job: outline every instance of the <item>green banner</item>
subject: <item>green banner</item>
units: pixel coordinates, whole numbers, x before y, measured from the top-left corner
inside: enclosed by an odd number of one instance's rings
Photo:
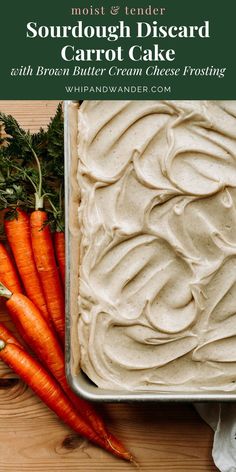
[[[235,99],[236,61],[234,51],[236,40],[235,18],[236,4],[230,0],[215,2],[211,0],[158,0],[127,0],[95,2],[64,0],[60,2],[53,0],[43,0],[36,2],[21,0],[21,2],[5,2],[1,7],[1,26],[0,30],[2,50],[1,61],[1,99],[172,99]]]

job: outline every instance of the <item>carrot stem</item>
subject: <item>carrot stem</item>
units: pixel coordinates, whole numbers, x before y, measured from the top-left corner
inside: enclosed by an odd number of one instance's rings
[[[0,282],[0,296],[6,298],[6,299],[10,299],[12,296],[12,292],[7,288]]]

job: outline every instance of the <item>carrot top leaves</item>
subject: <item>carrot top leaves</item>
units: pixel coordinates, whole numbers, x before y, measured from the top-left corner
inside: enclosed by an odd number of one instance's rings
[[[65,185],[61,184],[59,189],[54,190],[48,198],[49,203],[51,207],[51,211],[49,214],[49,220],[51,228],[53,232],[60,231],[64,232],[65,228],[64,207],[64,186]]]
[[[48,128],[47,134],[48,138],[48,161],[45,161],[51,165],[52,169],[55,173],[54,175],[62,181],[64,177],[64,123],[62,105],[63,104],[59,103],[56,113],[54,117],[50,122]]]
[[[13,210],[18,207],[25,209],[42,209],[46,199],[46,206],[49,213],[49,222],[54,230],[58,229],[62,230],[64,217],[63,203],[64,149],[64,128],[62,104],[59,103],[55,116],[51,119],[47,130],[40,129],[38,133],[31,134],[20,127],[14,117],[0,113],[0,122],[4,123],[6,135],[0,142],[0,210],[7,208],[11,208]],[[11,212],[7,217],[14,217],[14,212]]]
[[[15,118],[10,115],[5,114],[0,112],[0,121],[4,124],[6,136],[3,141],[3,144],[5,144],[5,151],[6,155],[11,156],[22,156],[25,160],[30,154],[30,150],[29,145],[31,145],[31,137],[30,133],[25,131],[20,127]]]
[[[33,206],[33,198],[31,195],[30,189],[26,176],[26,172],[24,168],[21,163],[20,159],[12,161],[8,155],[6,155],[5,148],[0,148],[0,166],[1,170],[0,175],[0,210],[7,208],[14,208],[17,206],[32,208]]]

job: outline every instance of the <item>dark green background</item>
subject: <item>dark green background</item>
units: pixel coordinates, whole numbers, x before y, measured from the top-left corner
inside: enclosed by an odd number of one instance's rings
[[[94,2],[71,0],[40,0],[40,2],[21,0],[1,4],[1,22],[0,26],[1,44],[1,99],[92,99],[96,98],[109,99],[157,99],[173,98],[178,99],[236,99],[236,62],[235,55],[236,33],[235,23],[236,13],[236,3],[231,0],[225,0],[221,2],[210,0],[147,0],[129,0]],[[227,67],[225,78],[209,77],[188,78],[178,77],[173,78],[165,77],[59,77],[10,77],[10,68],[25,65],[52,67],[71,67],[75,65],[87,67],[96,64],[86,63],[67,63],[61,59],[60,52],[63,45],[72,44],[80,48],[115,48],[120,45],[126,48],[139,43],[143,44],[147,47],[151,47],[154,42],[166,49],[172,48],[176,50],[176,61],[157,63],[157,67],[182,67],[187,64],[196,67],[204,67],[212,65],[216,67]],[[116,24],[118,20],[124,19],[130,25],[138,21],[152,22],[155,18],[159,24],[168,24],[197,25],[202,24],[204,20],[210,20],[211,39],[139,39],[133,38],[111,42],[101,39],[90,39],[78,40],[74,38],[60,39],[26,39],[26,25],[30,20],[42,25],[72,25],[82,19],[87,24]],[[87,94],[69,94],[65,92],[65,85],[92,85],[172,85],[172,94],[144,94]],[[71,7],[101,6],[108,7],[113,5],[143,7],[150,5],[154,7],[166,7],[168,11],[163,17],[137,16],[92,16],[80,17],[71,15]],[[154,63],[135,63],[131,61],[118,63],[118,67],[145,67]],[[107,67],[117,64],[113,63],[97,63],[97,67]]]

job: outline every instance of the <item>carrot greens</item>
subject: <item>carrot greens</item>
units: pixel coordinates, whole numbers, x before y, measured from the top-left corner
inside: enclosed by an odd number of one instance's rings
[[[40,129],[38,133],[31,134],[21,128],[15,119],[10,115],[6,115],[0,112],[0,121],[4,124],[6,136],[0,140],[0,166],[1,170],[0,179],[0,209],[12,207],[16,207],[42,209],[45,205],[50,215],[49,222],[51,224],[57,225],[54,220],[55,216],[59,220],[58,216],[61,212],[61,202],[60,195],[63,194],[64,180],[64,146],[63,113],[61,102],[58,106],[55,116],[51,119],[47,130]],[[63,214],[60,220],[63,221]]]

